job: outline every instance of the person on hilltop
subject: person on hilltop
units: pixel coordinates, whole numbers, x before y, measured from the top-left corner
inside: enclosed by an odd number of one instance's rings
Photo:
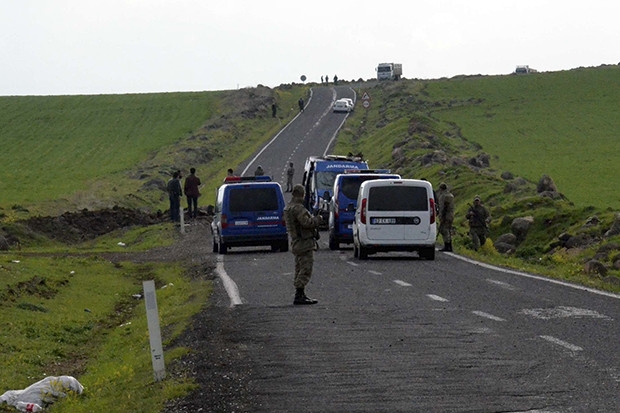
[[[485,244],[487,237],[489,233],[488,224],[491,218],[489,213],[482,203],[480,197],[476,196],[474,199],[474,204],[470,206],[466,216],[469,222],[470,230],[470,235],[473,245],[474,250],[477,251],[481,246]]]
[[[167,190],[169,195],[170,209],[170,217],[173,222],[180,222],[180,199],[183,195],[180,181],[180,171],[175,171],[172,177],[167,184]]]
[[[444,242],[444,247],[439,251],[452,252],[452,231],[454,219],[454,195],[449,191],[446,183],[442,182],[439,186],[439,190],[437,193],[438,216],[439,226],[438,230],[442,237]]]
[[[318,247],[315,235],[322,220],[320,216],[312,216],[308,210],[304,207],[303,202],[305,194],[305,190],[302,185],[298,184],[293,187],[291,200],[284,210],[284,216],[288,232],[291,242],[291,251],[295,257],[295,265],[294,286],[296,290],[293,305],[308,305],[315,304],[319,301],[307,297],[305,293],[305,287],[309,283],[313,270],[314,252]]]
[[[199,187],[201,184],[201,180],[195,175],[196,169],[192,167],[190,170],[190,175],[185,179],[184,186],[184,191],[187,199],[188,209],[188,216],[191,218],[196,218],[198,211],[197,207],[198,203],[198,197],[200,196]]]

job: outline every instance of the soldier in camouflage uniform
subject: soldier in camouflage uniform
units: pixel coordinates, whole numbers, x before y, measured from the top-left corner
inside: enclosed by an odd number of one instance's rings
[[[469,222],[470,230],[470,234],[473,244],[473,248],[477,251],[481,245],[484,245],[489,232],[488,228],[488,224],[490,221],[490,215],[487,209],[482,204],[479,196],[474,197],[474,205],[470,207],[466,215]]]
[[[284,216],[291,241],[291,250],[295,257],[295,271],[294,286],[296,290],[294,301],[295,305],[315,304],[319,301],[307,297],[305,294],[305,287],[308,283],[312,275],[314,252],[318,246],[315,236],[322,221],[320,216],[312,216],[308,210],[304,207],[303,202],[305,194],[305,190],[303,186],[298,184],[293,187],[291,200],[284,210]]]
[[[452,252],[452,232],[454,217],[454,195],[449,191],[446,183],[440,183],[439,190],[437,193],[438,217],[439,223],[439,232],[442,236],[444,242],[444,246],[440,251]]]

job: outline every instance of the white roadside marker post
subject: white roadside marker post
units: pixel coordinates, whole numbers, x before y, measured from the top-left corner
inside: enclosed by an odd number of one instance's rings
[[[143,288],[145,300],[146,311],[148,326],[153,369],[155,381],[162,381],[165,377],[165,366],[158,311],[154,279],[147,281],[143,281]]]

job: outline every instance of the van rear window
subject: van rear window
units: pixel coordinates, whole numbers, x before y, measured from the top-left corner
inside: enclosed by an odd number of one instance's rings
[[[427,191],[425,187],[413,186],[379,186],[370,188],[368,199],[368,211],[427,211],[429,202],[427,196]]]
[[[275,188],[247,188],[231,189],[229,199],[229,210],[232,212],[242,212],[269,211],[278,210],[278,197]]]

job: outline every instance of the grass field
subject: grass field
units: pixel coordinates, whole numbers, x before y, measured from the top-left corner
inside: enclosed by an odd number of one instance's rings
[[[483,150],[496,156],[494,166],[535,181],[545,174],[551,176],[558,187],[575,205],[620,208],[620,135],[620,115],[617,108],[620,97],[620,66],[612,66],[593,69],[580,69],[562,72],[540,73],[521,76],[477,77],[459,78],[429,83],[425,90],[433,100],[455,102],[448,108],[443,107],[431,112],[434,117],[458,124],[465,138],[482,146]]]
[[[119,173],[130,169],[146,158],[152,153],[189,135],[217,110],[218,92],[156,94],[40,97],[0,97],[0,134],[4,148],[0,155],[0,189],[2,206],[27,205],[68,197],[77,191],[87,189],[91,182],[103,178],[118,179]]]

